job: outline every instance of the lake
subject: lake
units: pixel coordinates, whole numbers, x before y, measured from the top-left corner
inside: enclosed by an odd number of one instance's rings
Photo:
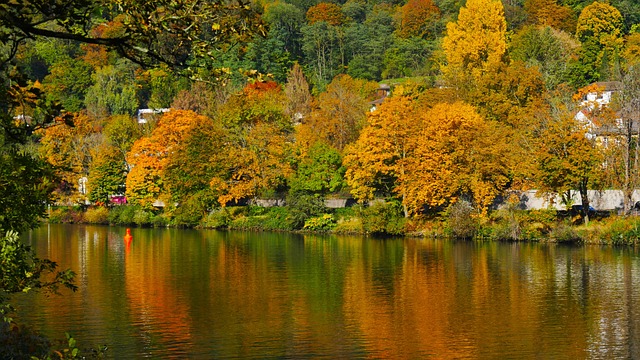
[[[22,236],[41,255],[77,272],[78,292],[63,291],[61,296],[48,297],[32,294],[20,296],[18,320],[33,325],[50,337],[61,339],[68,330],[78,341],[81,348],[107,344],[109,359],[173,358],[206,359],[245,358],[375,358],[502,359],[506,358],[583,359],[640,358],[640,255],[638,249],[591,246],[569,246],[528,243],[490,243],[413,239],[380,239],[356,237],[169,229],[130,229],[134,240],[127,246],[123,240],[126,228],[82,225],[46,225]]]

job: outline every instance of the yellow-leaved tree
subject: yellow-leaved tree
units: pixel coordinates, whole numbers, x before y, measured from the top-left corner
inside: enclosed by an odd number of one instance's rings
[[[443,47],[446,57],[446,63],[443,67],[443,72],[449,81],[455,84],[463,78],[467,81],[480,77],[487,68],[502,62],[507,49],[506,36],[506,23],[503,4],[500,0],[468,0],[465,6],[460,9],[458,20],[447,24],[446,35],[443,40]],[[473,77],[468,80],[468,76]]]
[[[512,158],[509,153],[507,143],[508,139],[507,128],[499,123],[486,121],[478,114],[473,106],[461,102],[439,104],[424,113],[421,130],[412,134],[408,143],[412,154],[401,161],[404,172],[398,179],[396,191],[403,194],[408,211],[413,214],[419,214],[430,209],[439,209],[456,202],[462,195],[474,201],[475,206],[484,215],[495,198],[506,188],[510,181],[510,169],[512,165]]]

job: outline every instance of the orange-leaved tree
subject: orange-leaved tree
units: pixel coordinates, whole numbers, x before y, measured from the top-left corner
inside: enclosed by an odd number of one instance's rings
[[[432,0],[410,0],[400,8],[400,19],[398,32],[400,36],[407,38],[412,36],[419,37],[430,38],[436,35],[433,24],[440,18],[440,9],[434,4]]]
[[[457,85],[461,82],[472,81],[480,76],[490,67],[502,62],[507,50],[506,35],[506,23],[503,4],[500,0],[468,0],[465,6],[460,9],[457,21],[447,24],[447,31],[442,44],[446,57],[446,64],[442,69],[449,82]]]
[[[193,128],[205,124],[210,124],[211,120],[205,116],[199,115],[191,111],[175,110],[167,113],[161,117],[151,135],[137,140],[127,155],[127,162],[133,167],[127,176],[126,185],[126,193],[128,201],[145,206],[151,206],[155,200],[162,198],[168,200],[170,196],[164,184],[164,173],[170,154],[185,140]]]
[[[40,144],[39,151],[48,162],[54,166],[57,176],[62,180],[62,184],[57,190],[57,196],[66,197],[79,195],[79,179],[88,175],[91,158],[92,150],[100,144],[102,139],[96,121],[85,114],[79,113],[73,116],[73,127],[63,123],[40,130],[42,137]]]
[[[303,126],[309,127],[316,136],[316,140],[322,140],[342,152],[346,145],[355,141],[366,122],[366,115],[370,107],[368,101],[378,87],[376,83],[363,80],[354,79],[347,75],[339,75],[327,86],[327,90],[319,96],[316,102],[316,108],[312,113],[308,120],[304,122]],[[316,141],[309,141],[310,145]]]
[[[404,176],[405,170],[404,160],[413,153],[408,143],[412,135],[421,128],[423,119],[414,112],[414,105],[408,97],[402,96],[394,96],[386,99],[380,108],[369,114],[367,120],[367,125],[363,130],[356,142],[347,148],[344,163],[347,169],[345,176],[347,183],[350,187],[352,195],[359,201],[372,200],[376,194],[389,195],[393,192],[398,178]],[[401,191],[403,198],[405,193]],[[407,212],[405,207],[405,216]]]
[[[221,150],[224,169],[210,180],[210,188],[219,195],[218,200],[223,206],[235,201],[251,198],[269,191],[279,191],[285,186],[287,177],[293,172],[291,164],[293,141],[293,125],[284,110],[285,96],[279,86],[273,82],[262,83],[256,82],[245,87],[242,93],[233,96],[222,107],[219,113],[219,118],[228,131],[228,139]]]
[[[310,7],[306,14],[308,22],[311,24],[322,21],[326,22],[330,25],[336,26],[341,25],[344,19],[341,9],[339,5],[332,3],[322,2]]]

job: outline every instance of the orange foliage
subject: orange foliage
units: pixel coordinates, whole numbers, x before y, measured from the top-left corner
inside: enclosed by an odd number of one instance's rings
[[[429,35],[429,26],[435,22],[440,15],[440,9],[434,4],[432,0],[409,0],[400,10],[401,19],[399,32],[400,36],[405,37],[417,36],[422,37]]]
[[[347,149],[344,163],[347,168],[345,176],[347,183],[351,188],[353,197],[361,201],[373,199],[375,191],[389,192],[394,185],[389,183],[389,179],[401,177],[405,171],[401,161],[411,154],[407,143],[410,137],[421,125],[422,120],[413,111],[413,103],[406,97],[399,96],[387,98],[379,109],[369,114],[366,125],[357,141]]]
[[[88,174],[88,170],[91,159],[91,153],[93,149],[99,145],[98,137],[94,136],[98,131],[98,128],[93,120],[85,114],[75,114],[73,120],[73,126],[62,124],[52,126],[40,131],[42,137],[39,149],[41,153],[47,161],[56,167],[58,175],[63,180],[75,185],[80,177]]]
[[[559,5],[556,0],[527,0],[525,3],[525,11],[529,14],[528,22],[536,25],[549,26],[571,33],[575,32],[576,20],[575,15],[571,9],[567,6]]]
[[[225,155],[225,162],[221,165],[226,168],[227,172],[212,179],[210,183],[212,190],[221,194],[218,199],[219,203],[224,206],[231,202],[258,195],[260,190],[273,189],[283,185],[286,178],[292,175],[293,169],[286,159],[290,157],[291,143],[287,136],[274,124],[260,122],[251,128],[239,143],[228,146],[224,149]]]
[[[186,139],[191,130],[198,126],[205,126],[212,121],[208,118],[190,111],[176,110],[167,113],[161,117],[151,136],[142,138],[136,141],[127,155],[127,161],[132,167],[127,177],[126,183],[127,191],[127,199],[131,202],[145,206],[149,206],[162,195],[167,195],[163,182],[163,174],[171,151]]]
[[[507,140],[509,137],[505,129],[499,124],[485,121],[472,106],[460,102],[452,104],[438,104],[423,114],[422,128],[411,132],[406,144],[407,156],[398,162],[402,170],[399,175],[395,191],[403,195],[403,201],[409,213],[420,214],[425,206],[436,208],[455,202],[461,194],[472,194],[476,205],[485,215],[494,198],[503,191],[509,181],[509,171],[511,167],[511,157],[508,152]]]
[[[354,79],[347,75],[336,76],[328,86],[326,91],[317,98],[317,108],[303,126],[309,126],[316,136],[316,140],[321,140],[335,148],[342,151],[346,145],[355,141],[366,121],[366,115],[370,107],[368,100],[378,87],[376,83]],[[311,140],[310,144],[316,142]]]
[[[94,44],[82,44],[81,48],[85,53],[83,60],[90,65],[97,69],[98,68],[109,64],[109,53],[106,47]],[[91,30],[91,35],[96,38],[118,37],[124,30],[124,26],[122,22],[122,17],[118,17],[110,22],[99,24]]]
[[[317,22],[324,21],[331,25],[337,26],[341,24],[344,20],[342,12],[340,6],[333,3],[329,3],[323,2],[311,7],[307,12],[307,19],[310,24],[316,23]]]

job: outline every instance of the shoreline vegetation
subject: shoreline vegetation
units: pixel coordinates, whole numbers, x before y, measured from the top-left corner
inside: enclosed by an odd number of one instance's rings
[[[403,237],[449,239],[463,239],[477,241],[512,241],[635,246],[640,243],[640,217],[618,215],[614,212],[597,212],[588,225],[584,225],[580,214],[555,210],[523,210],[508,206],[494,211],[486,218],[476,216],[468,203],[460,202],[435,217],[418,219],[403,217],[401,204],[395,202],[373,204],[367,207],[359,205],[347,208],[329,209],[311,214],[290,206],[278,207],[244,206],[222,207],[203,215],[198,213],[189,214],[181,208],[153,210],[133,205],[125,205],[110,207],[55,206],[51,208],[47,222],[52,223],[91,224],[139,227],[165,227],[252,231],[270,231],[356,235],[380,237]]]

